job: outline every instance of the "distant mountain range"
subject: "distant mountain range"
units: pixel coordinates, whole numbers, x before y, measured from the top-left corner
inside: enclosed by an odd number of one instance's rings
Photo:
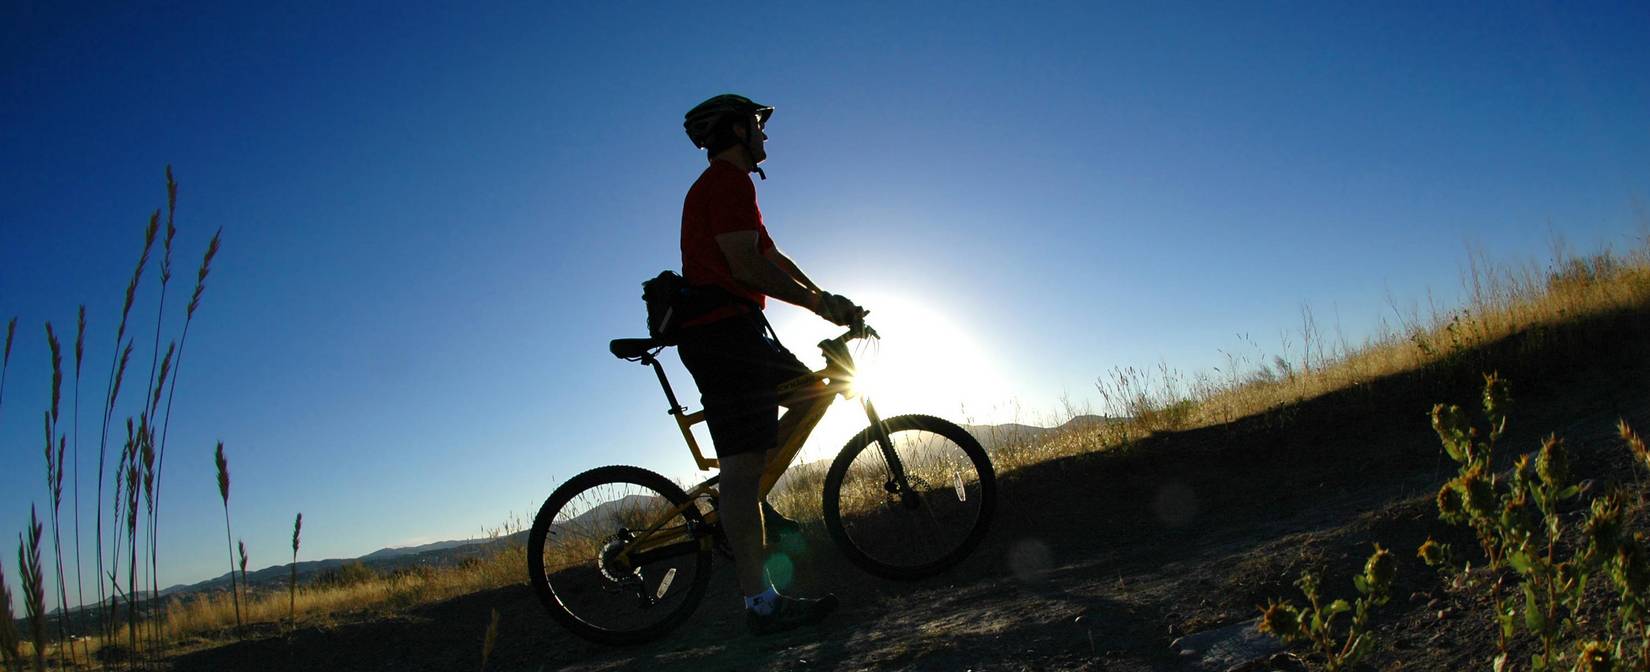
[[[1056,427],[1043,427],[1013,423],[993,425],[962,425],[965,429],[977,439],[989,453],[1000,446],[1037,441],[1069,432],[1097,428],[1125,421],[1127,419],[1096,415],[1079,415]]]

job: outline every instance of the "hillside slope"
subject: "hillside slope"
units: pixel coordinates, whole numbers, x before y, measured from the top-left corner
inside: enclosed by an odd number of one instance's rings
[[[1373,541],[1392,549],[1402,561],[1393,601],[1376,613],[1374,663],[1379,669],[1446,670],[1483,667],[1495,645],[1486,606],[1443,590],[1435,573],[1414,559],[1414,548],[1429,535],[1447,539],[1457,532],[1437,521],[1432,495],[1454,473],[1428,424],[1427,411],[1439,400],[1475,406],[1484,371],[1497,370],[1511,382],[1516,405],[1504,453],[1533,451],[1549,431],[1565,436],[1576,453],[1576,472],[1597,478],[1599,487],[1642,480],[1613,436],[1617,418],[1650,428],[1650,307],[1640,306],[1558,326],[1531,329],[1456,355],[1424,370],[1401,373],[1227,423],[1188,431],[1155,434],[1121,449],[1083,455],[1018,469],[1003,478],[1002,507],[986,546],[956,569],[934,580],[906,585],[872,579],[846,565],[818,530],[800,569],[809,590],[832,590],[843,598],[844,609],[820,627],[760,639],[746,636],[731,571],[721,562],[706,602],[686,626],[659,642],[635,648],[611,648],[577,640],[551,622],[525,586],[488,591],[376,620],[344,623],[191,653],[171,660],[174,670],[464,669],[477,667],[491,609],[503,615],[490,670],[906,669],[941,670],[1126,670],[1197,669],[1170,647],[1178,636],[1253,619],[1269,597],[1299,597],[1292,583],[1304,568],[1319,572],[1334,597],[1345,596]]]

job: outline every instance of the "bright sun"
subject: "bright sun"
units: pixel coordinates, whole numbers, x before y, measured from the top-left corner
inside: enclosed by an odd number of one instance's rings
[[[851,349],[859,370],[854,386],[868,395],[884,417],[910,413],[934,414],[958,422],[982,422],[1010,397],[992,358],[963,326],[968,320],[949,318],[942,307],[891,294],[869,294],[852,297],[872,311],[866,321],[880,333],[882,339],[854,341]],[[840,402],[829,412],[809,442],[802,460],[818,459],[834,453],[845,440],[864,427],[867,421],[857,402]],[[812,367],[822,364],[815,342],[841,333],[841,329],[796,311],[775,325],[788,347]]]

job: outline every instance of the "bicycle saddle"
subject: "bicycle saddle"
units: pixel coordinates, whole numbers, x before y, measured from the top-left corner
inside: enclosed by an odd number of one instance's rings
[[[652,350],[663,347],[667,344],[652,338],[629,338],[627,339],[615,339],[610,342],[610,352],[617,357],[623,359],[637,359]]]

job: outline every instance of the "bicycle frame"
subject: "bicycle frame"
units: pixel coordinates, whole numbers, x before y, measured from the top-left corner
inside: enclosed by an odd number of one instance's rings
[[[886,453],[893,449],[871,400],[856,393],[852,386],[854,363],[846,343],[856,338],[875,337],[875,332],[861,325],[836,338],[822,341],[818,344],[827,361],[825,368],[798,377],[779,386],[780,398],[797,400],[780,418],[778,450],[763,472],[758,491],[758,499],[765,498],[788,468],[837,396],[849,399],[858,396],[872,426],[878,429],[878,443]],[[665,512],[618,555],[618,559],[644,564],[653,555],[693,552],[692,542],[680,542],[670,535],[657,539],[652,538],[667,522],[696,504],[699,499],[718,496],[719,473],[687,491],[687,502]],[[720,467],[717,459],[705,457],[690,428],[704,421],[704,411],[689,413],[678,401],[658,360],[651,354],[644,354],[639,361],[652,367],[671,406],[668,413],[674,417],[699,469],[705,471]],[[904,486],[904,473],[897,460],[890,460],[896,479]],[[713,507],[703,517],[704,522],[711,525],[718,523],[718,511]]]

